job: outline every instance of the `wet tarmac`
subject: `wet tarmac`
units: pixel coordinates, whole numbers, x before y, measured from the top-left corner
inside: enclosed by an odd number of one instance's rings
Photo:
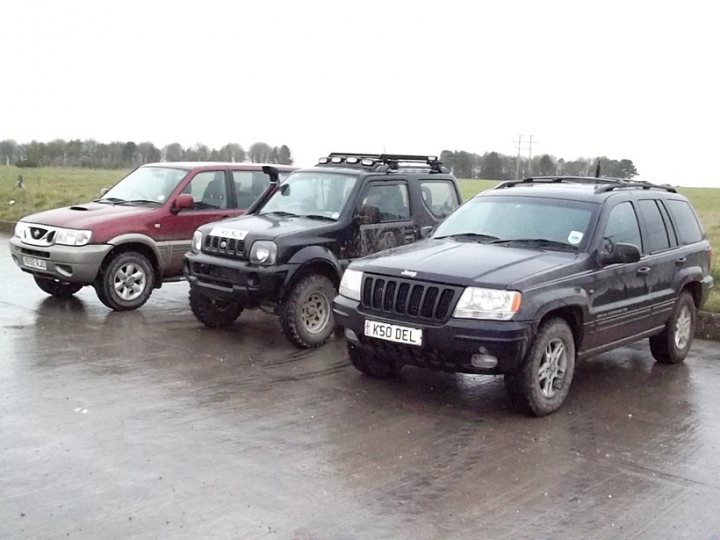
[[[164,286],[139,312],[114,313],[103,307],[88,287],[68,302],[47,297],[11,263],[4,237],[0,239],[0,351],[0,538],[287,538],[294,539],[609,538],[720,538],[720,343],[697,341],[685,365],[671,367],[655,365],[644,342],[580,364],[565,408],[550,417],[535,419],[518,414],[506,401],[501,378],[440,374],[407,368],[398,381],[384,382],[363,377],[350,366],[340,338],[318,351],[298,351],[284,341],[275,318],[259,312],[246,312],[229,332],[203,329],[187,309],[185,283]]]

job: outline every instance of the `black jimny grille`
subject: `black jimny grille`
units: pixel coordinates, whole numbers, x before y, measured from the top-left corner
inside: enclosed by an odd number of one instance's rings
[[[443,321],[448,318],[454,305],[462,292],[460,288],[419,281],[401,279],[384,276],[366,275],[363,279],[361,305],[369,310],[391,314],[398,314],[425,319]]]
[[[202,249],[203,253],[232,258],[243,258],[245,254],[244,251],[245,244],[243,240],[236,240],[236,239],[218,236],[207,235],[204,239]]]

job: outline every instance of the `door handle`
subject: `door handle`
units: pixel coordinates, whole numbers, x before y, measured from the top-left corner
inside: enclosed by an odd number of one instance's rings
[[[637,275],[646,275],[650,273],[651,269],[651,267],[642,267],[637,270]]]
[[[687,262],[687,258],[685,257],[681,257],[677,259],[676,259],[675,263],[680,266],[686,263]]]

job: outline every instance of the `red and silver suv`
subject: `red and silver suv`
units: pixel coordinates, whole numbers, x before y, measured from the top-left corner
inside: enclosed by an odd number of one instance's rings
[[[264,169],[261,164],[211,163],[157,163],[142,166],[132,172],[98,199],[90,203],[47,211],[27,216],[17,223],[14,236],[10,241],[12,257],[22,270],[32,274],[38,286],[50,295],[61,297],[71,296],[83,286],[92,284],[101,302],[115,310],[129,310],[138,308],[146,302],[154,288],[159,288],[163,282],[182,279],[183,254],[189,250],[193,232],[203,224],[240,215],[270,186],[270,174],[286,175],[294,168],[282,165]]]

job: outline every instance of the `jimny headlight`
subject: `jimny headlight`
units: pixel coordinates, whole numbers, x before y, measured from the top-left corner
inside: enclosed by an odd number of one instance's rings
[[[361,298],[361,287],[363,275],[362,271],[355,270],[348,268],[343,274],[339,289],[339,293],[344,296],[359,301]]]
[[[490,320],[510,320],[520,308],[521,300],[521,293],[516,291],[512,291],[467,287],[463,293],[453,313],[453,317],[458,318],[464,318]]]
[[[277,245],[271,241],[255,241],[251,247],[249,259],[252,264],[269,265],[275,264],[277,255]]]
[[[200,230],[196,230],[193,235],[191,246],[191,250],[196,253],[201,251],[203,235]]]
[[[62,229],[57,229],[55,235],[54,240],[55,244],[71,246],[84,246],[90,242],[92,235],[92,231],[88,230]]]

